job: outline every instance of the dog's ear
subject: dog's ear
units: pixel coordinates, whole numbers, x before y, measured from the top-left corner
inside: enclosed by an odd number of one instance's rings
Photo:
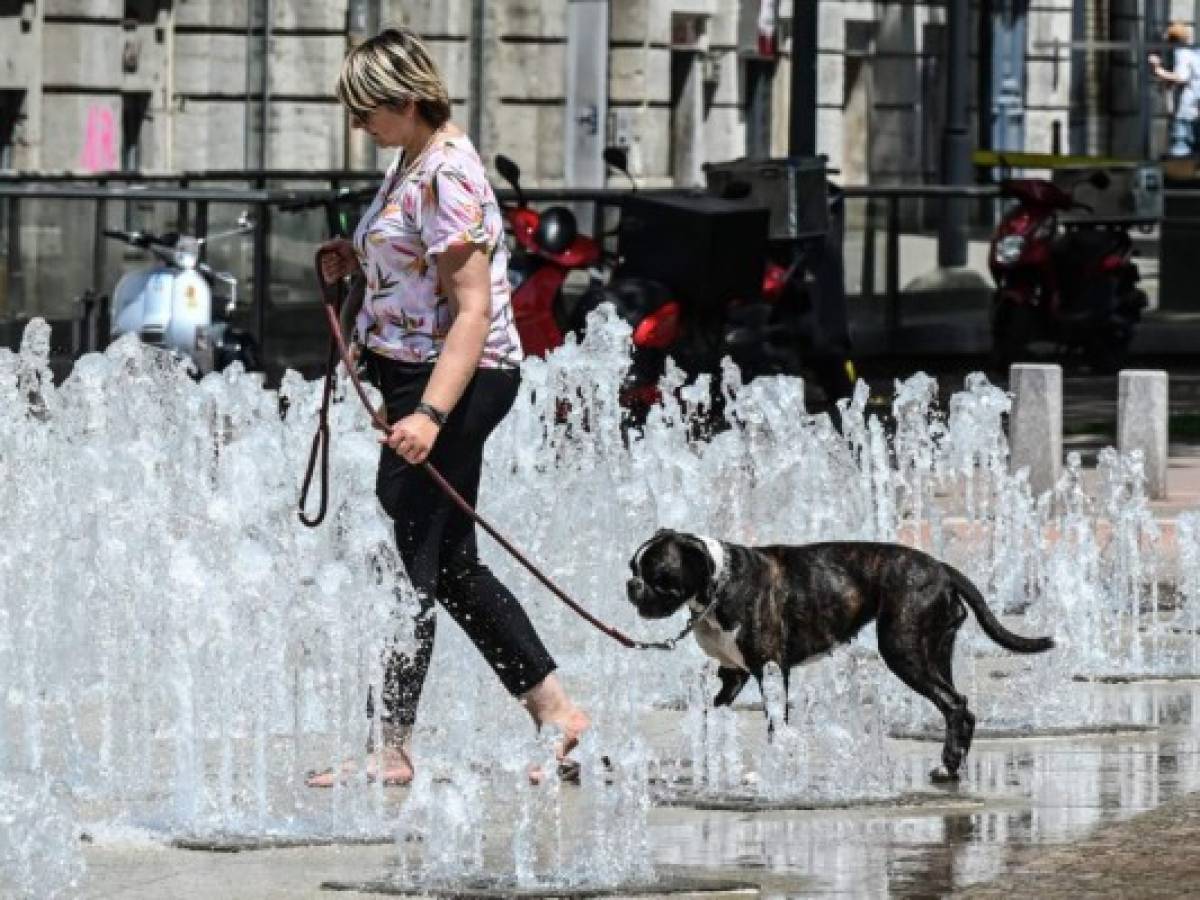
[[[689,551],[694,551],[703,560],[704,574],[706,580],[712,577],[716,571],[716,562],[712,557],[709,547],[704,540],[692,534],[684,533],[677,533],[675,537],[678,543]]]
[[[661,541],[667,533],[669,535],[669,529],[659,528],[654,535],[643,542],[634,552],[630,559],[630,569],[634,575],[640,575],[640,561],[643,554],[653,544],[657,541]]]

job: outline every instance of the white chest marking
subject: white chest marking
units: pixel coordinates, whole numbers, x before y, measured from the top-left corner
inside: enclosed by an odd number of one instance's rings
[[[723,666],[744,671],[749,671],[736,640],[741,625],[729,630],[723,630],[709,618],[698,620],[694,628],[694,634],[699,645],[705,653],[719,661]]]
[[[698,535],[699,539],[704,543],[713,562],[714,568],[710,581],[714,585],[719,582],[723,574],[725,563],[725,551],[723,545],[715,539],[702,535]]]
[[[741,624],[730,630],[722,630],[711,614],[698,620],[693,630],[698,644],[705,653],[720,662],[723,666],[744,671],[749,671],[736,640]],[[725,564],[725,550],[722,544],[715,539],[698,534],[699,539],[704,543],[712,560],[714,569],[708,584],[708,592],[714,593],[722,589],[721,581],[724,574]],[[706,607],[694,599],[689,603],[695,615],[701,615]]]

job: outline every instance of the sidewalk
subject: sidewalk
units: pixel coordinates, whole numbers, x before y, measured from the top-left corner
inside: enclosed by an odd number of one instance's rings
[[[1200,844],[1200,794],[1190,794],[1122,823],[1104,826],[1085,839],[1053,849],[1013,849],[1007,873],[991,882],[954,893],[953,897],[974,900],[1073,900],[1077,898],[1172,898],[1200,896],[1200,855],[1195,851]]]
[[[894,344],[897,354],[906,357],[985,357],[991,352],[991,290],[965,292],[901,292],[898,326]],[[1146,312],[1137,327],[1129,353],[1131,358],[1186,357],[1190,365],[1195,365],[1200,347],[1200,312],[1154,310]],[[871,298],[853,296],[848,299],[851,334],[856,357],[865,359],[890,353],[885,317],[887,299],[881,294]]]

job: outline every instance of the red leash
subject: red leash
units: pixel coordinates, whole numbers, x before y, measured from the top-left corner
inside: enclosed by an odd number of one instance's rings
[[[372,405],[352,363],[340,322],[345,289],[341,280],[333,284],[326,282],[321,271],[321,258],[324,251],[318,250],[315,259],[316,275],[330,332],[330,344],[319,421],[304,479],[299,504],[299,516],[304,525],[315,527],[323,520],[328,504],[328,461],[329,439],[328,411],[337,361],[341,360],[358,395],[371,416],[373,426],[386,434],[391,430],[387,422]],[[675,638],[658,642],[639,641],[606,624],[591,614],[546,575],[492,525],[472,508],[432,464],[427,461],[420,464],[435,482],[459,508],[482,528],[554,595],[588,623],[625,647],[635,649],[671,649],[692,630],[697,619],[694,615],[684,630]],[[315,517],[309,518],[304,511],[318,455],[321,459],[321,491],[319,508]]]

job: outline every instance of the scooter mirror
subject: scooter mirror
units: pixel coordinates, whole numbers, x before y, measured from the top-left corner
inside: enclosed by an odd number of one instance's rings
[[[628,155],[627,151],[624,147],[614,146],[609,146],[604,149],[602,155],[604,162],[609,166],[628,175]]]
[[[498,154],[495,158],[495,166],[500,175],[514,186],[519,185],[520,177],[520,170],[517,164],[512,160],[502,154]]]

